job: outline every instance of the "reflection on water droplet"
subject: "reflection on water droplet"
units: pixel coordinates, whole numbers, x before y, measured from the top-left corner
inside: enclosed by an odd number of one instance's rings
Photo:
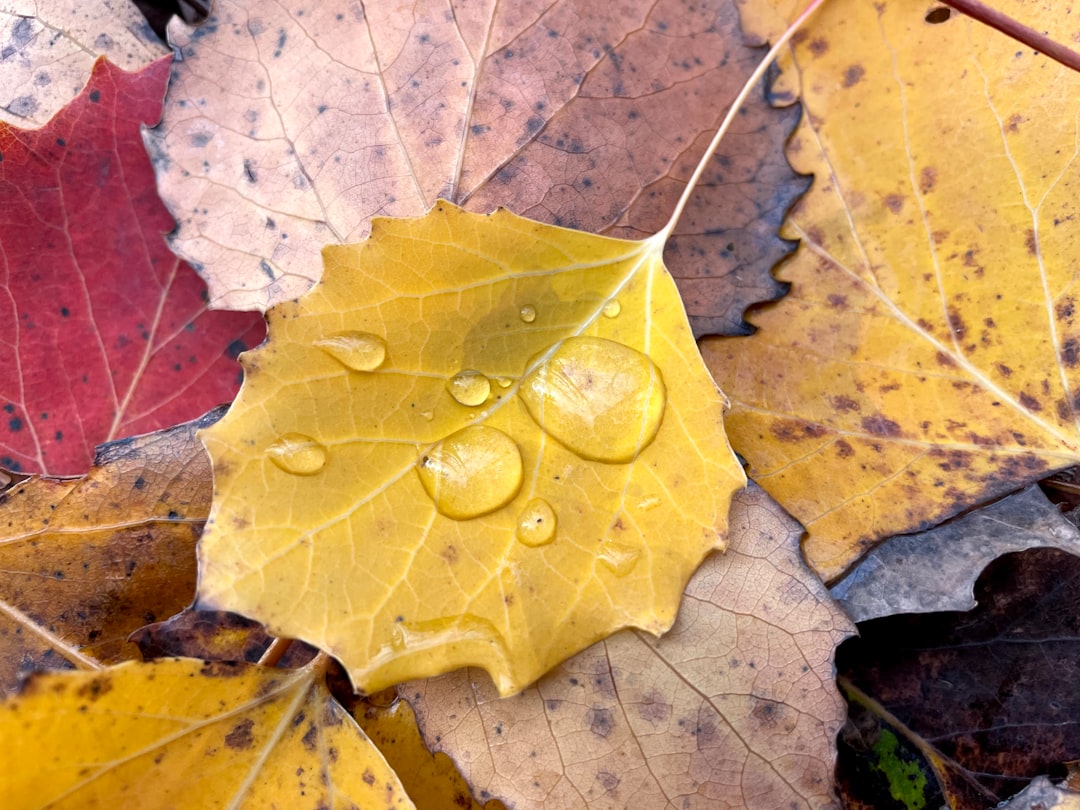
[[[470,370],[464,370],[453,376],[447,383],[447,388],[453,398],[462,405],[471,406],[478,406],[484,403],[489,397],[491,388],[490,382],[487,377],[478,371]]]
[[[554,510],[548,502],[539,497],[530,501],[519,516],[516,531],[516,537],[523,544],[530,547],[536,547],[548,544],[554,540],[557,520]]]
[[[285,472],[297,475],[312,475],[320,471],[325,465],[327,457],[326,449],[312,438],[299,433],[288,433],[266,448],[266,453],[274,464]]]
[[[641,555],[640,549],[634,547],[608,540],[605,540],[601,545],[600,551],[598,556],[602,564],[608,568],[618,577],[623,577],[629,574],[635,567]]]
[[[496,377],[495,380],[498,386],[503,389],[508,388],[513,384],[513,380],[508,377]]]
[[[516,496],[522,484],[522,459],[517,446],[511,438],[500,430],[482,425],[468,426],[445,438],[420,457],[417,468],[422,485],[440,513],[455,520],[465,520],[486,514],[502,507]]]
[[[523,322],[527,323],[531,323],[535,321],[537,314],[535,307],[528,305],[523,305],[520,310],[520,317]]]
[[[433,421],[434,415],[433,410],[421,411],[421,416],[427,421]]]
[[[539,363],[541,354],[529,360],[529,366],[537,365],[523,380],[520,393],[530,415],[543,430],[583,458],[614,463],[628,463],[653,441],[662,422],[666,401],[666,390],[659,370],[645,354],[623,344],[597,337],[571,337],[545,352],[547,359]]]
[[[382,366],[386,356],[386,342],[377,335],[356,331],[346,331],[315,341],[313,344],[350,369],[358,371],[372,371]]]
[[[660,504],[660,499],[655,496],[648,496],[638,503],[638,509],[644,511],[648,511],[654,508]]]
[[[621,304],[616,298],[605,305],[602,310],[603,315],[608,318],[616,318],[621,312]]]

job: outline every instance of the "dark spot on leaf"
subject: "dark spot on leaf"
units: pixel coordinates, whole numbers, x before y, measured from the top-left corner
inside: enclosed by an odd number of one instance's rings
[[[638,714],[645,721],[655,725],[667,722],[672,714],[672,706],[658,689],[654,689],[645,695],[638,707]]]
[[[940,24],[945,22],[951,17],[951,9],[947,7],[942,6],[934,8],[927,12],[924,18],[925,22],[932,24]]]
[[[859,64],[849,66],[844,72],[843,87],[849,88],[858,83],[863,77],[865,73],[865,69]]]
[[[236,750],[245,750],[252,747],[254,740],[252,732],[254,721],[250,718],[245,718],[234,726],[230,732],[225,736],[225,744],[230,748]]]
[[[235,339],[226,347],[226,353],[231,359],[236,360],[240,354],[248,349],[244,341],[240,339]]]
[[[967,327],[960,314],[957,310],[950,308],[948,312],[948,319],[950,327],[957,340],[962,341],[967,333]]]
[[[1025,392],[1021,392],[1019,398],[1022,405],[1029,410],[1034,412],[1038,412],[1042,410],[1042,406],[1039,401]]]
[[[872,435],[886,437],[897,437],[901,435],[901,428],[899,424],[879,414],[869,417],[864,417],[861,421],[862,428]]]
[[[78,688],[77,693],[81,698],[94,701],[103,695],[111,691],[113,687],[110,676],[101,676],[93,678]]]
[[[8,425],[11,432],[17,432],[21,431],[23,427],[23,420],[17,417],[12,417],[9,421]]]
[[[839,309],[845,308],[847,304],[847,300],[846,296],[835,294],[830,294],[828,297],[828,301],[831,307]]]
[[[191,135],[189,139],[191,146],[198,148],[204,148],[212,139],[212,134],[205,132],[196,132]]]
[[[776,423],[770,426],[770,431],[777,440],[788,442],[794,442],[809,438],[818,438],[828,433],[827,428],[817,424],[803,422],[789,421],[782,423]]]
[[[133,485],[136,490],[141,490],[145,487],[146,483],[145,479],[140,475],[135,481]]]
[[[607,792],[613,791],[620,783],[621,779],[616,775],[607,771],[598,771],[596,775],[596,779]]]
[[[894,214],[899,214],[903,207],[904,199],[902,195],[896,194],[890,194],[885,197],[884,202],[887,208]]]
[[[1070,337],[1064,343],[1062,347],[1062,354],[1063,360],[1068,367],[1075,367],[1080,359],[1080,341],[1075,337]]]
[[[854,455],[854,450],[850,444],[844,439],[840,439],[836,441],[835,446],[837,450],[837,455],[841,458],[847,458]]]
[[[937,172],[935,168],[931,167],[924,167],[920,174],[920,179],[919,186],[921,194],[927,194],[933,190],[936,184],[937,176]]]
[[[1033,229],[1028,229],[1026,234],[1025,243],[1029,255],[1034,256],[1038,255],[1038,247],[1035,233]]]
[[[544,126],[544,120],[537,116],[532,116],[526,122],[525,127],[527,134],[532,135],[539,131]]]
[[[317,727],[312,722],[302,739],[302,743],[308,751],[314,751],[316,747],[316,743],[318,732]]]
[[[816,38],[810,42],[809,47],[810,51],[815,57],[819,57],[827,52],[829,48],[828,42],[823,38]]]
[[[374,785],[375,781],[375,777],[373,773],[370,768],[366,768],[362,775],[362,779],[364,783],[370,786]]]
[[[585,722],[592,733],[600,737],[607,738],[614,731],[615,725],[614,715],[610,709],[603,708],[587,710],[585,717]]]
[[[840,413],[857,412],[862,409],[858,402],[851,398],[843,395],[839,395],[830,398],[830,402],[835,410]]]

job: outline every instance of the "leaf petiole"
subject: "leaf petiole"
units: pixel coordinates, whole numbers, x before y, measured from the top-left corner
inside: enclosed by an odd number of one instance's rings
[[[746,81],[743,87],[730,106],[724,118],[681,195],[666,225],[648,241],[659,243],[660,250],[671,235],[708,164],[739,110],[751,92],[788,42],[816,10],[823,4],[824,0],[812,0],[772,46],[766,55]]]

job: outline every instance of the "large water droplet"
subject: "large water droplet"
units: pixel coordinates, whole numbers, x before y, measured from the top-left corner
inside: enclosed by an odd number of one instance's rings
[[[422,485],[441,514],[459,520],[474,518],[501,508],[516,496],[521,486],[523,469],[521,455],[515,442],[500,430],[482,424],[464,428],[440,441],[418,460],[417,469]]]
[[[613,299],[603,306],[602,313],[606,318],[617,318],[621,312],[621,304],[617,299]]]
[[[386,342],[380,337],[370,333],[355,331],[346,331],[315,341],[314,345],[318,347],[350,369],[358,371],[372,371],[382,366],[386,356]]]
[[[531,323],[536,320],[537,314],[536,308],[530,305],[525,305],[520,308],[519,314],[522,321],[526,323]]]
[[[635,547],[605,539],[601,545],[599,556],[600,562],[608,568],[618,577],[623,577],[629,574],[636,566],[641,555],[640,549]]]
[[[297,475],[312,475],[320,471],[325,465],[327,457],[326,449],[312,438],[298,433],[288,433],[266,448],[266,453],[274,464],[285,472]]]
[[[537,498],[530,501],[519,516],[516,531],[516,537],[523,544],[530,547],[536,547],[548,544],[554,540],[557,520],[554,510],[548,502],[541,498]]]
[[[629,463],[654,439],[662,421],[666,402],[666,390],[659,370],[645,354],[623,344],[597,337],[571,337],[549,349],[547,359],[540,362],[541,354],[530,360],[529,366],[537,365],[522,382],[520,393],[529,413],[541,428],[579,456],[587,459],[617,463]]]
[[[462,405],[471,406],[478,406],[484,403],[490,395],[491,385],[487,377],[478,371],[466,370],[454,375],[447,383],[447,388],[453,398]]]

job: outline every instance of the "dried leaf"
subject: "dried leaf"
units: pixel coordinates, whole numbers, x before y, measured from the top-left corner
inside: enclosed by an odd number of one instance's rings
[[[1038,776],[1025,789],[1004,804],[999,806],[998,810],[1080,810],[1080,793],[1074,792],[1063,787],[1054,786],[1046,776]]]
[[[1077,693],[1080,586],[1080,558],[1055,549],[1036,549],[1003,556],[989,565],[976,584],[976,609],[970,612],[905,615],[879,619],[859,624],[860,637],[842,644],[837,656],[838,671],[865,693],[874,697],[936,756],[955,762],[956,768],[1000,801],[1015,793],[1026,780],[1080,756],[1080,731],[1075,720],[1080,710],[1080,697]],[[994,799],[972,802],[950,800],[949,807],[985,809]]]
[[[64,480],[29,478],[0,494],[0,671],[0,692],[13,691],[21,674],[38,669],[112,663],[138,656],[136,648],[123,642],[132,631],[159,616],[167,616],[186,606],[194,596],[196,572],[195,544],[210,508],[210,462],[195,436],[196,427],[210,425],[221,413],[213,412],[202,419],[153,434],[116,442],[99,447],[95,467],[83,478]]]
[[[366,243],[327,248],[323,282],[303,299],[271,310],[268,343],[244,356],[245,384],[228,417],[202,435],[216,470],[214,509],[200,548],[199,606],[234,611],[264,622],[275,635],[304,639],[340,659],[363,692],[473,664],[487,669],[503,694],[519,690],[560,661],[623,626],[637,626],[658,634],[671,626],[685,582],[709,550],[723,547],[730,497],[746,480],[723,435],[721,396],[700,361],[674,285],[660,262],[661,241],[625,242],[535,223],[501,210],[484,218],[442,202],[424,218],[376,221]]]
[[[24,127],[42,126],[80,92],[89,77],[96,58],[104,55],[115,65],[130,71],[139,70],[167,53],[168,49],[158,40],[129,0],[7,0],[0,11],[0,58],[4,66],[0,74],[0,120]]]
[[[233,396],[239,384],[235,353],[262,340],[263,324],[256,314],[208,313],[202,281],[171,254],[161,238],[173,223],[156,196],[152,171],[139,137],[141,123],[157,120],[170,62],[167,58],[129,75],[100,59],[84,91],[42,130],[22,130],[0,123],[0,243],[3,247],[0,283],[3,299],[0,340],[10,353],[0,372],[0,464],[11,469],[67,475],[84,473],[99,442],[151,431],[197,416]]]
[[[745,341],[705,341],[703,352],[720,386],[733,399],[732,442],[751,464],[751,475],[810,530],[804,551],[819,574],[834,578],[878,538],[923,529],[976,503],[997,497],[1077,460],[1080,380],[1080,318],[1073,288],[1078,232],[1071,226],[1080,174],[1076,143],[1080,75],[1017,46],[1016,42],[958,13],[936,25],[923,6],[893,2],[873,3],[829,1],[811,24],[785,68],[787,93],[799,92],[808,112],[787,150],[797,169],[815,173],[815,184],[788,222],[785,233],[803,244],[779,275],[794,284],[792,295],[753,318],[760,332]],[[1013,0],[994,4],[1063,42],[1071,41],[1076,28],[1064,4],[1036,6]],[[763,0],[744,6],[749,26],[771,38],[780,29]]]
[[[387,706],[366,701],[358,706],[355,716],[363,729],[401,779],[404,788],[419,810],[506,810],[502,803],[492,800],[481,805],[471,794],[468,785],[449,757],[442,753],[433,753],[428,750],[417,728],[415,717],[407,702],[393,699]]]
[[[536,8],[487,0],[465,7],[431,0],[369,4],[325,1],[299,9],[244,0],[219,0],[208,24],[194,31],[173,23],[171,37],[181,50],[162,125],[151,136],[163,196],[181,224],[172,246],[202,269],[216,306],[262,308],[300,295],[319,274],[318,252],[324,244],[361,239],[373,215],[414,216],[428,210],[441,197],[480,213],[502,206],[543,222],[638,239],[662,227],[723,114],[760,56],[742,45],[733,4],[723,0],[690,5],[681,0],[633,0],[617,4],[564,0]],[[779,151],[796,113],[777,113],[759,96],[745,108],[666,253],[697,332],[747,333],[742,314],[748,304],[783,294],[767,270],[790,248],[775,235],[783,213],[805,184],[783,161]]]
[[[622,631],[569,660],[518,696],[500,700],[478,672],[462,672],[398,687],[416,709],[427,744],[452,756],[480,798],[498,797],[517,810],[571,808],[835,807],[832,786],[836,736],[846,712],[833,683],[832,651],[852,630],[844,615],[829,600],[822,584],[802,565],[797,548],[801,529],[753,484],[733,501],[728,552],[708,558],[691,581],[674,629],[658,640],[639,632]]]
[[[0,804],[9,809],[114,807],[181,808],[231,807],[248,809],[282,806],[299,809],[344,806],[371,808],[413,808],[397,778],[348,713],[333,700],[324,683],[325,657],[295,671],[184,659],[167,659],[146,663],[128,662],[98,673],[60,673],[34,676],[19,697],[0,703],[0,738],[19,741],[20,767],[4,769],[0,777]]]
[[[873,550],[841,581],[829,591],[854,621],[858,622],[899,613],[920,613],[970,610],[976,606],[972,588],[978,576],[992,560],[1007,553],[1038,547],[1055,547],[1080,556],[1080,533],[1042,493],[1036,485],[927,532],[891,538]]]
[[[216,611],[201,611],[187,608],[165,621],[149,624],[132,633],[129,640],[138,646],[143,660],[175,656],[180,656],[219,661],[243,661],[257,663],[273,639],[259,623],[234,614]]]

